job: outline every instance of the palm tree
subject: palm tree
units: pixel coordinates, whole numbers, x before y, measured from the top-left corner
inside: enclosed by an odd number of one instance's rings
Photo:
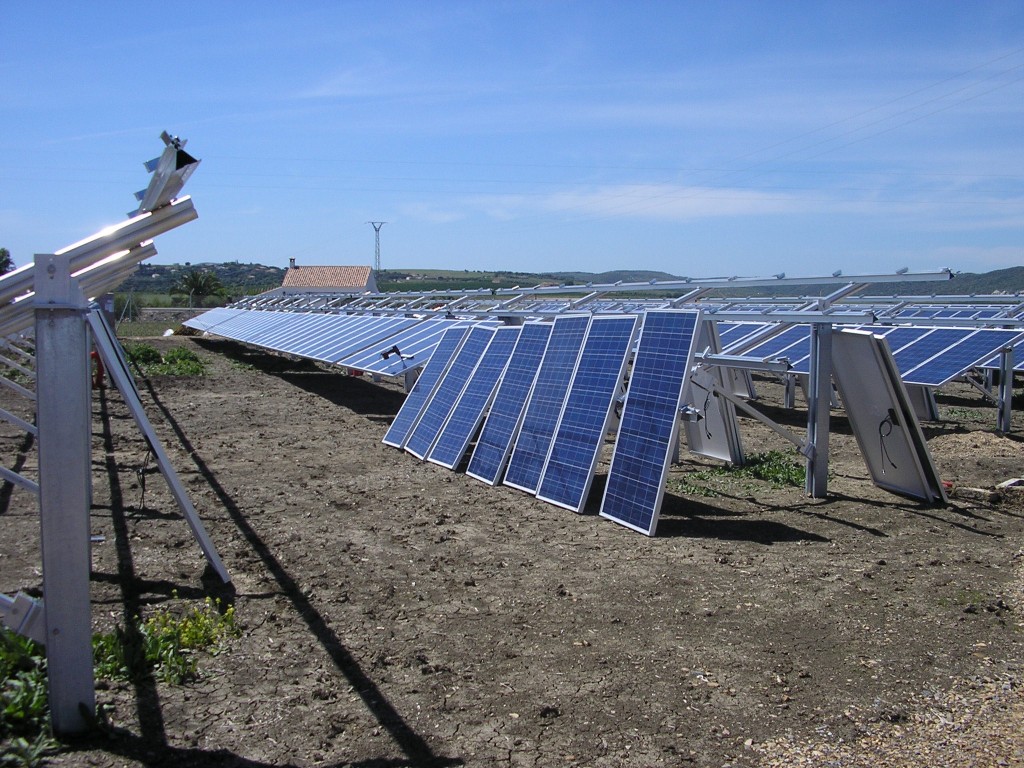
[[[201,299],[208,296],[221,296],[225,295],[225,289],[218,277],[212,272],[202,271],[193,269],[186,273],[170,289],[171,296],[188,296],[190,309],[194,299]]]

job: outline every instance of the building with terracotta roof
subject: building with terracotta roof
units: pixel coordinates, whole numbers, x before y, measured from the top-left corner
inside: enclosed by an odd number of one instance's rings
[[[285,274],[281,287],[270,292],[275,295],[290,295],[306,293],[326,293],[349,294],[376,293],[378,289],[373,271],[370,266],[331,266],[297,265],[293,257]]]

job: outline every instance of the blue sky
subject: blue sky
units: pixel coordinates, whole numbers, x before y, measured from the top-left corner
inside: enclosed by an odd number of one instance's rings
[[[141,162],[160,154],[162,129],[183,137],[202,163],[187,187],[201,218],[158,239],[158,262],[252,261],[267,264],[371,264],[375,244],[370,220],[381,220],[382,267],[544,271],[650,269],[691,276],[891,272],[898,268],[983,271],[1024,264],[1024,2],[379,2],[5,3],[0,7],[0,241],[20,264],[121,220],[148,179]]]

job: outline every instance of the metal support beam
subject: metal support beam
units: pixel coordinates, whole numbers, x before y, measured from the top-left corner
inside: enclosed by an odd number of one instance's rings
[[[71,274],[71,257],[67,254],[35,256],[35,324],[37,368],[37,423],[39,434],[39,498],[49,692],[52,726],[57,735],[84,731],[95,710],[89,591],[91,474],[90,445],[91,429],[90,372],[84,315],[87,305]]]
[[[811,345],[810,372],[807,395],[808,411],[807,444],[812,449],[808,454],[806,472],[806,491],[812,498],[823,498],[827,492],[827,477],[828,473],[830,408],[832,394],[831,365],[832,325],[827,323],[813,323],[811,327]]]
[[[1000,356],[1000,376],[998,394],[998,404],[997,431],[1002,434],[1008,434],[1011,429],[1011,420],[1012,414],[1011,409],[1013,393],[1014,361],[1014,347],[1010,346],[1003,350]]]

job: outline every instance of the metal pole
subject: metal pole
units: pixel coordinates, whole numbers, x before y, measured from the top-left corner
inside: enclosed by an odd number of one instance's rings
[[[1009,434],[1011,429],[1014,365],[1014,350],[1012,346],[1002,351],[1000,358],[1000,377],[998,393],[997,431],[1001,434]]]
[[[383,221],[377,222],[371,221],[370,223],[373,227],[375,231],[375,255],[374,270],[375,274],[380,272],[381,267],[380,260],[380,231],[383,225],[387,223]]]
[[[84,731],[95,711],[89,589],[90,577],[90,512],[91,490],[90,442],[91,399],[87,335],[84,317],[86,302],[72,277],[69,254],[35,256],[35,314],[41,543],[49,694],[52,725],[58,735]]]
[[[827,493],[827,480],[829,457],[829,439],[831,388],[831,355],[832,325],[828,323],[813,323],[811,327],[811,347],[810,372],[807,397],[808,405],[806,491],[812,498],[824,498]]]

